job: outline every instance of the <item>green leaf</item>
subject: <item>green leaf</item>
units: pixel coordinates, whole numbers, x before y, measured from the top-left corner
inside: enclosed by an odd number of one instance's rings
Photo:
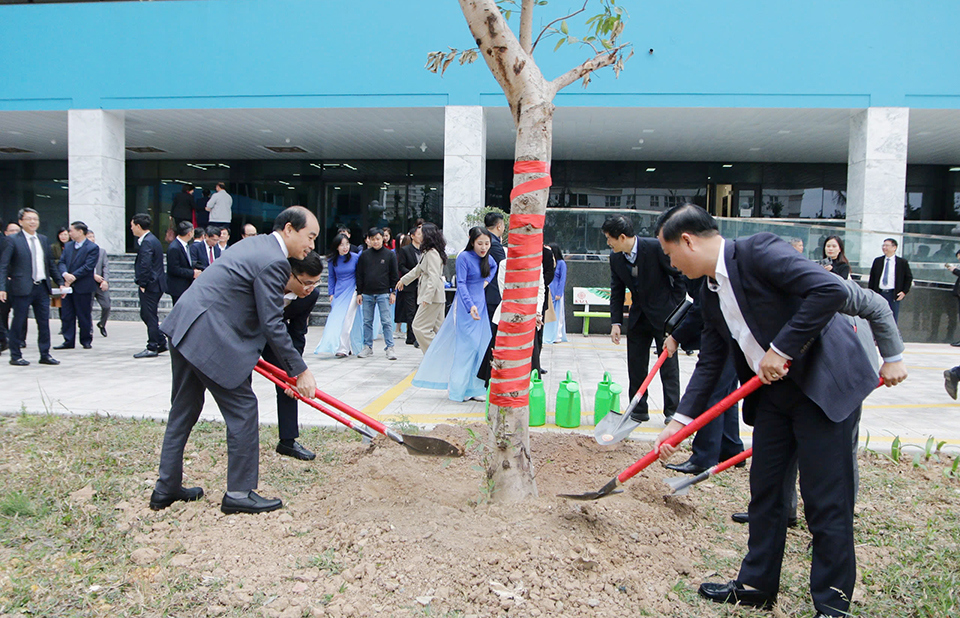
[[[569,34],[569,29],[566,20],[562,20],[560,28],[560,31],[565,35]]]
[[[567,39],[568,38],[564,37],[559,40],[558,41],[555,47],[554,51],[557,51],[562,45],[566,43]]]
[[[508,10],[504,12],[504,16],[505,20],[509,21],[511,17],[512,11],[510,10]]]
[[[607,39],[602,39],[601,42],[604,48],[609,50],[613,47],[612,43]]]

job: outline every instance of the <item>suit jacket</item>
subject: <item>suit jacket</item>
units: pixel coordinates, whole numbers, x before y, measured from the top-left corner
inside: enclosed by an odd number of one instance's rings
[[[761,348],[767,350],[772,346],[793,359],[786,379],[793,380],[807,397],[817,404],[831,420],[838,422],[848,417],[877,386],[877,375],[849,320],[835,315],[847,301],[850,293],[843,280],[797,253],[789,244],[770,233],[761,233],[725,243],[723,256],[733,290],[747,326]],[[720,307],[718,294],[703,286],[701,296],[704,323],[699,360],[676,413],[694,418],[703,412],[717,383],[728,355],[732,353],[740,382],[744,383],[755,375],[736,342],[732,339]],[[744,401],[744,421],[752,425],[755,419],[758,396],[755,392]]]
[[[204,270],[210,265],[207,253],[208,247],[205,241],[196,241],[190,245],[189,250],[190,250],[191,264],[194,268]],[[219,259],[221,252],[219,245],[214,245],[214,260]]]
[[[25,233],[21,232],[6,238],[6,245],[0,258],[0,291],[6,291],[12,296],[26,296],[31,294],[33,289],[33,269],[32,256]],[[49,247],[47,237],[38,233],[39,250],[43,252],[43,259],[47,273],[47,279],[44,283],[47,293],[51,291],[50,281],[51,277],[58,285],[62,285],[62,278],[58,269]]]
[[[420,257],[418,257],[418,249],[412,244],[408,245],[397,250],[399,275],[402,277],[416,267],[420,261]],[[418,284],[417,280],[415,279],[408,284],[405,283],[405,292],[409,290],[412,293],[416,293]]]
[[[488,314],[492,316],[492,312],[489,308],[499,305],[502,299],[501,292],[498,286],[492,285],[488,285],[485,290],[485,298],[488,309]],[[506,254],[501,241],[497,236],[491,234],[491,246],[488,253],[493,257],[495,262],[499,265],[506,259]]]
[[[166,257],[167,263],[167,292],[173,297],[180,297],[194,281],[194,271],[189,254],[189,247],[185,249],[178,239],[176,239],[168,245]]]
[[[302,355],[305,348],[307,331],[309,326],[309,318],[319,298],[319,290],[315,290],[303,298],[297,298],[291,301],[283,310],[283,321],[289,334],[294,347]]]
[[[75,276],[76,280],[71,286],[76,294],[93,294],[98,289],[98,285],[93,277],[100,254],[100,247],[91,241],[84,241],[79,250],[75,248],[75,242],[70,241],[65,244],[64,250],[58,264],[59,274],[69,273]]]
[[[162,246],[159,240],[151,231],[140,238],[138,251],[135,261],[135,283],[148,292],[157,293],[164,293],[166,285],[164,271],[164,258]]]
[[[196,207],[196,202],[192,194],[181,191],[174,195],[171,211],[171,216],[178,219],[192,219],[194,211]]]
[[[909,264],[906,260],[898,256],[894,256],[895,269],[893,290],[896,295],[901,292],[908,293],[911,288],[913,279]],[[880,256],[875,259],[871,268],[868,287],[869,289],[879,293],[884,264],[885,256]]]
[[[610,306],[611,324],[621,324],[626,289],[631,289],[632,301],[626,331],[636,326],[641,316],[646,316],[655,329],[662,329],[666,319],[686,295],[681,274],[671,267],[669,261],[656,239],[638,237],[637,257],[634,265],[630,264],[625,254],[617,252],[612,253],[610,257],[611,279],[611,291]]]
[[[98,256],[98,260],[93,273],[100,276],[105,280],[109,281],[110,277],[110,273],[108,256],[106,251],[103,247],[99,247]]]
[[[179,352],[195,367],[227,389],[234,389],[248,379],[265,346],[269,343],[284,369],[293,377],[308,369],[301,355],[295,348],[283,320],[283,291],[290,274],[290,267],[274,233],[246,239],[216,261],[185,292],[161,326]],[[216,343],[211,346],[211,335],[216,337]]]
[[[416,281],[420,282],[417,292],[417,303],[436,303],[445,302],[445,296],[444,281],[442,276],[443,270],[443,262],[438,252],[434,249],[424,253],[419,263],[400,279],[406,287]]]

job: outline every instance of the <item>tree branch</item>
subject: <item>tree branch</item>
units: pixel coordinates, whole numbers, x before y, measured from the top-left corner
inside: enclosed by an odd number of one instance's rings
[[[522,48],[528,54],[532,53],[532,34],[533,12],[535,5],[535,0],[522,0],[519,41]]]
[[[567,86],[581,79],[592,72],[604,67],[612,65],[616,62],[618,56],[623,49],[630,44],[625,44],[600,53],[593,58],[586,61],[577,67],[558,77],[550,83],[554,93],[558,92]]]
[[[532,54],[540,40],[550,29],[552,25],[563,21],[584,12],[589,1],[590,0],[585,0],[583,7],[579,10],[566,16],[553,20],[544,27],[531,47],[529,51]]]

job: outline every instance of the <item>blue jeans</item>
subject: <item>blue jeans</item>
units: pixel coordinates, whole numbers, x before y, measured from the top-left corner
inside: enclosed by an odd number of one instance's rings
[[[363,294],[362,299],[363,321],[363,348],[372,348],[373,342],[373,324],[375,307],[379,309],[380,318],[386,350],[394,347],[393,336],[393,326],[390,314],[389,294]]]

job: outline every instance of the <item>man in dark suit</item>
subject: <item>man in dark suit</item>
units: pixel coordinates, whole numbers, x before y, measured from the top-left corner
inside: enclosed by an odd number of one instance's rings
[[[103,247],[99,247],[99,255],[97,264],[94,270],[94,279],[98,287],[94,293],[94,297],[100,308],[100,319],[96,324],[103,337],[107,338],[106,323],[109,318],[111,307],[111,301],[109,289],[110,272],[109,261],[106,251]],[[91,242],[96,243],[94,231],[88,228],[87,239]]]
[[[417,300],[418,292],[418,280],[414,281],[406,286],[398,294],[396,306],[397,323],[406,323],[407,328],[405,344],[420,347],[414,335],[412,324],[418,308]],[[398,266],[400,278],[416,267],[422,256],[420,248],[423,237],[422,227],[418,226],[410,232],[411,243],[397,250]]]
[[[490,234],[491,242],[491,246],[489,252],[498,265],[507,257],[504,250],[501,239],[505,229],[504,216],[500,212],[492,211],[486,214],[484,218],[484,225]],[[488,315],[491,321],[491,327],[494,313],[501,301],[501,294],[498,285],[487,285],[485,289],[485,293]]]
[[[626,289],[631,291],[632,299],[626,328],[629,383],[629,398],[633,397],[647,375],[651,342],[655,341],[658,354],[662,352],[664,341],[664,323],[670,314],[685,298],[685,290],[679,273],[672,267],[655,239],[636,237],[631,219],[621,215],[608,217],[602,226],[602,230],[612,251],[610,256],[611,284],[610,312],[611,318],[611,341],[619,345],[622,334],[623,311]],[[679,362],[675,357],[665,360],[659,372],[664,394],[664,415],[667,423],[679,404]],[[632,414],[633,420],[640,422],[649,420],[646,393]]]
[[[219,258],[221,254],[221,250],[218,245],[220,233],[220,228],[212,225],[205,228],[205,235],[202,241],[194,242],[190,247],[191,266],[201,271],[209,267],[212,262]]]
[[[148,331],[148,343],[144,350],[134,355],[134,358],[152,358],[167,350],[167,346],[159,327],[158,310],[160,300],[165,289],[164,259],[162,246],[158,238],[151,232],[152,220],[149,214],[139,213],[132,218],[130,226],[132,233],[138,238],[138,251],[135,261],[135,281],[139,288],[140,316]]]
[[[194,188],[191,184],[184,184],[181,191],[174,195],[171,211],[171,215],[177,224],[187,221],[193,224],[196,207],[196,203],[193,196]]]
[[[51,278],[60,286],[63,282],[45,236],[37,233],[40,222],[39,214],[33,208],[24,208],[19,211],[20,232],[7,238],[7,243],[0,260],[0,301],[10,302],[13,310],[13,318],[8,334],[11,356],[10,365],[27,366],[30,362],[23,358],[20,338],[26,327],[28,309],[32,307],[37,326],[41,364],[58,365],[59,361],[50,356],[50,334],[49,325]]]
[[[854,488],[851,441],[857,413],[865,397],[875,389],[878,377],[850,322],[836,314],[849,296],[842,280],[800,255],[787,243],[767,232],[729,242],[719,235],[715,220],[699,206],[689,204],[667,210],[656,224],[659,243],[672,264],[690,278],[709,277],[702,299],[704,323],[699,361],[673,421],[662,432],[654,445],[664,460],[677,451],[662,442],[704,411],[730,354],[742,383],[757,373],[764,386],[743,401],[744,421],[754,426],[748,549],[737,579],[724,584],[703,583],[698,592],[709,600],[770,608],[776,602],[788,519],[784,504],[784,482],[792,456],[797,453],[808,527],[813,535],[810,586],[818,617],[847,615],[856,577],[853,525]]]
[[[53,349],[73,349],[76,344],[76,328],[79,324],[80,342],[84,349],[91,349],[93,337],[92,305],[93,297],[98,287],[93,275],[99,258],[100,248],[86,239],[88,228],[82,221],[73,221],[68,230],[70,241],[66,243],[58,265],[59,272],[64,280],[64,288],[72,288],[72,293],[63,293],[61,315],[63,343]]]
[[[321,258],[316,252],[311,252],[303,260],[288,258],[291,269],[291,274],[285,288],[283,318],[286,329],[296,350],[302,355],[305,347],[310,315],[319,297],[319,290],[315,289],[323,269]],[[297,442],[299,435],[297,400],[286,395],[284,390],[277,387],[277,408],[279,440],[276,450],[279,454],[307,461],[315,459],[315,454]],[[268,346],[263,349],[263,358],[271,364],[278,365],[280,361],[272,347]]]
[[[193,267],[189,253],[190,249],[189,243],[193,238],[194,226],[185,220],[177,224],[177,239],[169,244],[166,255],[167,263],[167,292],[170,296],[174,305],[202,271]]]
[[[211,392],[226,422],[228,451],[227,490],[220,505],[223,513],[258,513],[280,509],[282,501],[262,498],[255,492],[258,482],[259,429],[257,400],[251,387],[251,373],[267,344],[273,348],[282,367],[297,380],[296,390],[303,396],[315,397],[316,383],[283,324],[283,296],[291,271],[287,256],[303,259],[312,250],[320,227],[315,216],[303,207],[295,206],[282,211],[275,220],[273,233],[245,240],[217,261],[186,291],[161,327],[170,340],[172,383],[171,407],[161,455],[159,477],[149,503],[154,510],[166,508],[177,500],[196,500],[203,496],[202,488],[183,488],[183,453],[190,434],[202,411],[205,390]],[[218,333],[218,345],[210,345],[210,333]]]
[[[888,302],[896,320],[898,320],[900,302],[910,290],[913,279],[911,271],[907,260],[895,255],[899,245],[894,238],[886,238],[882,245],[883,256],[877,257],[874,261],[871,268],[868,287],[882,296]]]

